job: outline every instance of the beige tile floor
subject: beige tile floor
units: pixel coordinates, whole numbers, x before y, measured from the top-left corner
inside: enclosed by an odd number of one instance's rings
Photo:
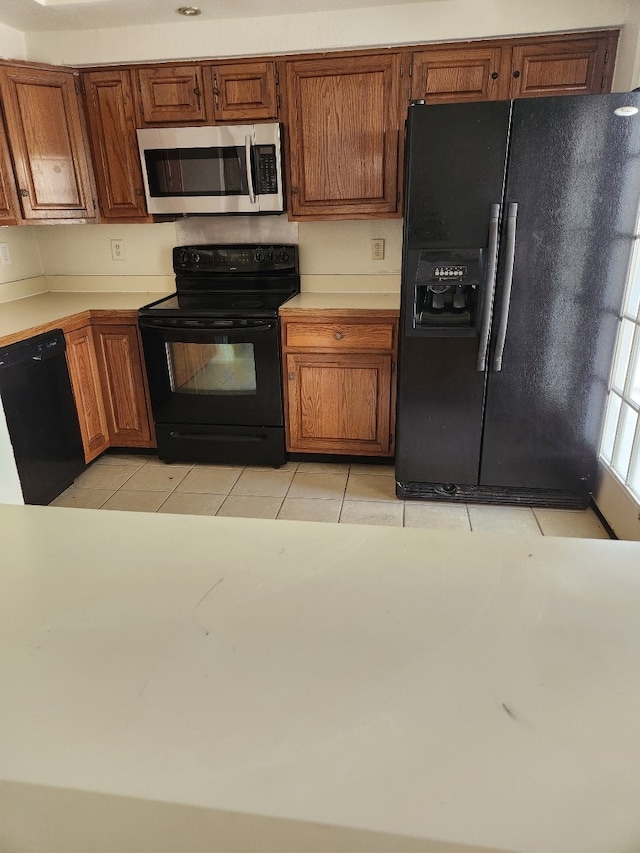
[[[298,520],[429,528],[465,531],[523,532],[541,535],[608,538],[607,532],[592,510],[581,511],[398,500],[396,496],[393,466],[291,462],[279,469],[257,467],[187,464],[166,465],[155,457],[108,454],[95,461],[52,505],[103,509]]]

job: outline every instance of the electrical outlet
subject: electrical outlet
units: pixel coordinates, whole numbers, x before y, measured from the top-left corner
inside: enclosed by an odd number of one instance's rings
[[[113,260],[125,260],[125,247],[123,239],[111,239],[111,255]]]
[[[373,260],[383,260],[384,256],[385,240],[382,238],[375,238],[371,240],[371,254]]]
[[[0,259],[3,265],[10,265],[11,263],[10,253],[9,251],[8,244],[3,242],[4,243],[0,243]]]

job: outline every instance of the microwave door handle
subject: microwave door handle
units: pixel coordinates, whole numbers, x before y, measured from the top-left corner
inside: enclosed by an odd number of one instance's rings
[[[251,162],[251,158],[252,140],[250,135],[245,135],[245,151],[246,173],[250,204],[256,204],[256,197],[254,189]]]

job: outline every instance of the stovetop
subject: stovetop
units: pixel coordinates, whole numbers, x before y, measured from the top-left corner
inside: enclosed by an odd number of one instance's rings
[[[280,306],[300,291],[297,249],[295,245],[239,244],[184,246],[173,248],[174,270],[176,274],[176,293],[141,308],[140,315],[148,317],[178,317],[182,316],[236,318],[255,318],[276,317]]]
[[[200,317],[229,317],[245,318],[276,317],[280,306],[295,295],[299,291],[282,293],[236,292],[230,293],[221,293],[175,294],[141,308],[139,312],[145,316],[173,317],[189,315]]]

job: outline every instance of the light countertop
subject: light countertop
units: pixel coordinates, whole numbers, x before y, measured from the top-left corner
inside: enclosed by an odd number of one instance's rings
[[[0,304],[0,343],[8,343],[17,338],[36,334],[44,328],[58,323],[63,325],[76,315],[88,311],[135,311],[143,305],[162,297],[167,294],[139,292],[47,292]]]
[[[486,849],[527,853],[607,853],[640,849],[640,543],[550,538],[291,522],[2,505],[0,640],[0,848],[11,853],[176,853],[201,853],[214,849],[237,853],[467,853]]]
[[[399,312],[400,293],[364,292],[348,292],[344,293],[330,292],[302,292],[285,303],[280,309],[280,314],[298,311],[332,311],[371,310]]]
[[[88,311],[96,313],[102,311],[135,311],[143,305],[168,295],[156,292],[47,292],[0,304],[0,346],[41,332],[58,324],[63,326],[77,315]],[[332,311],[356,310],[399,311],[399,293],[360,293],[306,292],[298,295],[284,305],[281,311],[307,311],[314,310]]]

